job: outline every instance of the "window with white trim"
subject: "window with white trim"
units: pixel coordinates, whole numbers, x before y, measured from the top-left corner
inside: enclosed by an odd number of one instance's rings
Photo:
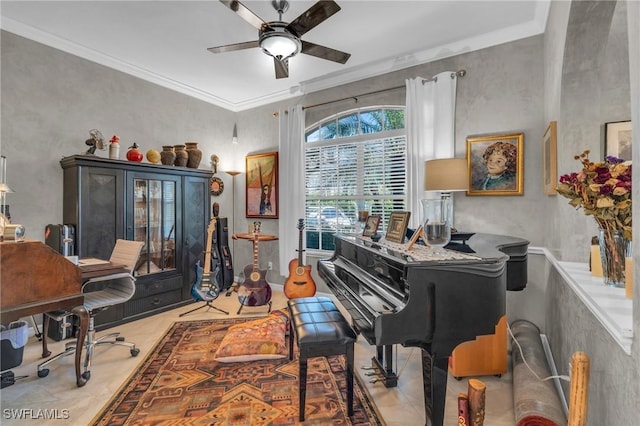
[[[305,205],[307,250],[331,250],[335,249],[333,235],[337,232],[361,232],[362,224],[358,222],[358,211],[367,211],[369,215],[381,215],[378,232],[384,234],[388,217],[393,210],[406,210],[406,135],[404,119],[405,108],[394,106],[379,106],[346,111],[324,119],[308,127],[305,133],[305,174],[306,196]]]

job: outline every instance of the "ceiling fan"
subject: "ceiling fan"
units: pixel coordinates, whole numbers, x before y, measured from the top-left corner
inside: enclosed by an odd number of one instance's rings
[[[279,20],[266,22],[255,14],[240,2],[236,0],[219,0],[226,6],[258,30],[258,40],[208,48],[207,50],[213,53],[220,53],[237,50],[259,47],[268,55],[274,58],[275,73],[277,79],[288,77],[288,59],[299,53],[303,53],[324,59],[343,64],[350,58],[350,54],[302,40],[299,38],[340,10],[338,4],[333,1],[319,1],[291,22],[287,23],[282,21],[282,15],[289,9],[289,2],[285,0],[274,0],[270,2],[279,15]]]

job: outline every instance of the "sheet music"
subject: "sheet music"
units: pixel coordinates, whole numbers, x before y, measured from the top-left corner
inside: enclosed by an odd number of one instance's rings
[[[482,258],[474,255],[443,248],[439,250],[435,250],[432,246],[418,245],[413,245],[409,251],[407,248],[408,244],[401,244],[388,241],[383,238],[374,244],[376,244],[381,247],[405,255],[410,258],[417,261],[435,261],[458,260],[481,260]],[[368,241],[373,241],[368,237],[357,236],[357,238]]]

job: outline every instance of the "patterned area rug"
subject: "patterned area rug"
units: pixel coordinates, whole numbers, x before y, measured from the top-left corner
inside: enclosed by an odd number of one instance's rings
[[[280,359],[230,363],[220,363],[214,360],[215,353],[229,326],[246,321],[246,319],[225,319],[176,322],[112,399],[93,420],[93,425],[290,425],[298,424],[298,368],[297,353],[292,362],[288,358]],[[354,382],[354,416],[349,420],[346,408],[346,387],[343,356],[326,357],[309,360],[306,399],[305,424],[330,425],[348,424],[359,425],[382,425],[373,406],[356,376]]]

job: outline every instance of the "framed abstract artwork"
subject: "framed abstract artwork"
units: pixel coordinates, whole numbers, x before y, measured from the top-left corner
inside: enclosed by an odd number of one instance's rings
[[[278,152],[269,152],[264,154],[248,155],[246,158],[246,218],[278,218]]]
[[[524,134],[520,133],[473,137],[467,138],[467,159],[469,166],[469,189],[466,195],[523,195],[523,170]]]

